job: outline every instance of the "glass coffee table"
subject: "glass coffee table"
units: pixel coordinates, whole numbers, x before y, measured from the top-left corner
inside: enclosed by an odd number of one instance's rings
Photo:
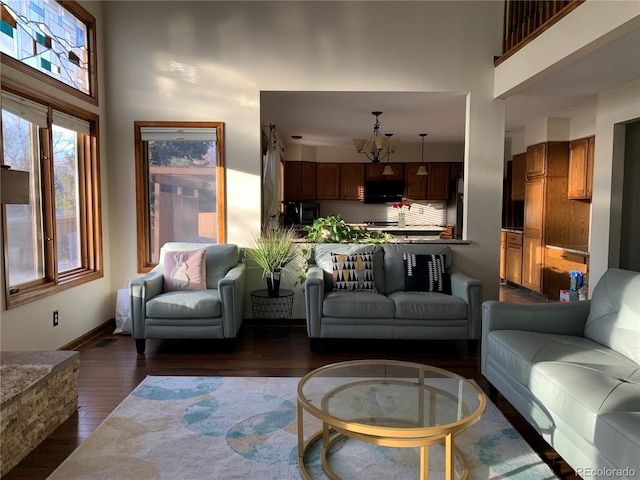
[[[444,444],[446,480],[467,478],[469,470],[465,457],[455,445],[455,438],[480,419],[486,408],[486,395],[476,384],[452,372],[421,364],[387,360],[357,360],[327,365],[305,375],[298,384],[297,418],[298,434],[298,463],[303,479],[312,479],[305,464],[305,454],[317,441],[322,441],[320,457],[323,469],[330,479],[341,479],[333,470],[327,457],[333,446],[344,437],[372,444],[387,447],[420,448],[419,479],[426,480],[429,473],[429,446]],[[304,434],[305,412],[322,422],[322,428],[306,439]]]

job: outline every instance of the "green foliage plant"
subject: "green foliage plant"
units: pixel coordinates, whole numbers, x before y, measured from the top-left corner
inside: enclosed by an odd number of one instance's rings
[[[257,264],[263,271],[263,275],[270,274],[274,272],[281,271],[284,267],[298,256],[298,249],[295,242],[296,234],[294,230],[290,228],[285,228],[278,226],[266,226],[261,235],[254,237],[253,244],[246,249],[246,256]]]
[[[306,239],[308,243],[359,243],[382,244],[389,243],[393,236],[390,234],[378,231],[369,231],[365,228],[358,226],[349,225],[340,215],[321,217],[315,220],[312,225],[305,226],[304,228],[307,233]],[[297,269],[299,282],[303,284],[306,278],[314,248],[303,247],[301,252],[303,260],[301,266]]]

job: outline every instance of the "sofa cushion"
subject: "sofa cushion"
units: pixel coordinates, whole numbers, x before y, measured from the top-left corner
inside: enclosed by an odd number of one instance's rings
[[[404,262],[403,253],[412,253],[418,255],[446,255],[446,268],[449,269],[453,263],[453,254],[449,246],[445,244],[389,244],[383,246],[384,254],[385,290],[378,290],[388,294],[398,291],[405,291],[405,285]]]
[[[334,289],[343,290],[364,291],[375,292],[373,264],[373,252],[367,252],[365,253],[344,254],[342,253],[331,253],[333,268],[333,280],[332,285]]]
[[[593,368],[589,365],[551,361],[538,363],[533,366],[530,384],[531,392],[549,411],[569,425],[581,436],[590,443],[595,443],[598,423],[602,407],[611,395],[615,395],[615,391],[625,383],[614,376]],[[636,405],[640,398],[636,389]],[[614,443],[623,444],[622,437]],[[631,393],[627,395],[630,401],[632,397]],[[627,408],[631,407],[630,403]]]
[[[342,291],[334,290],[326,294],[323,303],[322,310],[322,316],[327,317],[360,318],[375,318],[388,319],[394,317],[394,302],[381,293]]]
[[[403,253],[405,281],[405,291],[413,291],[451,293],[450,281],[446,272],[446,256],[442,255],[417,255],[413,253]]]
[[[176,291],[163,293],[149,300],[146,304],[146,316],[153,318],[214,318],[221,317],[221,304],[218,290],[209,289],[211,290],[193,291]]]
[[[536,363],[545,362],[556,362],[560,361],[574,364],[597,370],[625,381],[629,381],[638,369],[638,365],[622,355],[593,341],[582,337],[513,330],[496,330],[490,332],[482,347],[487,349],[487,355],[509,372],[521,383],[526,386],[530,386],[531,370]]]
[[[333,243],[331,244],[319,244],[314,247],[314,258],[315,264],[324,270],[325,291],[329,291],[333,289],[333,266],[331,253],[350,254],[358,253],[373,252],[373,265],[374,281],[375,287],[378,292],[385,292],[385,283],[384,264],[382,247],[378,245],[364,244],[339,244]]]
[[[206,287],[205,248],[195,250],[165,251],[162,261],[163,269],[163,292],[181,290],[204,290]]]
[[[640,365],[640,273],[617,269],[609,269],[598,282],[592,294],[591,307],[583,335],[624,355]]]
[[[465,301],[459,298],[447,294],[430,292],[407,292],[401,291],[392,293],[388,297],[395,303],[395,318],[402,319],[423,319],[428,320],[463,319],[467,319],[467,305]]]

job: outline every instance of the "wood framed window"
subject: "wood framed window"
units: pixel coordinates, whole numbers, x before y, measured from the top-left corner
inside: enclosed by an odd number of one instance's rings
[[[149,122],[137,121],[135,125],[136,198],[137,220],[138,272],[148,272],[158,263],[160,250],[164,243],[171,241],[214,243],[224,243],[226,238],[224,201],[225,195],[224,142],[224,124],[220,122]]]
[[[2,204],[3,239],[5,247],[4,270],[6,308],[11,308],[103,276],[99,160],[98,156],[97,117],[76,107],[50,101],[45,98],[28,98],[24,92],[2,90],[2,164],[29,173],[29,204]]]

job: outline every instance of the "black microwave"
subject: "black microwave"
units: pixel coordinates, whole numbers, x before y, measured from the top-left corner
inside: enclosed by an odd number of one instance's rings
[[[320,215],[320,204],[316,202],[300,201],[289,201],[284,204],[284,226],[297,225],[311,225]]]

